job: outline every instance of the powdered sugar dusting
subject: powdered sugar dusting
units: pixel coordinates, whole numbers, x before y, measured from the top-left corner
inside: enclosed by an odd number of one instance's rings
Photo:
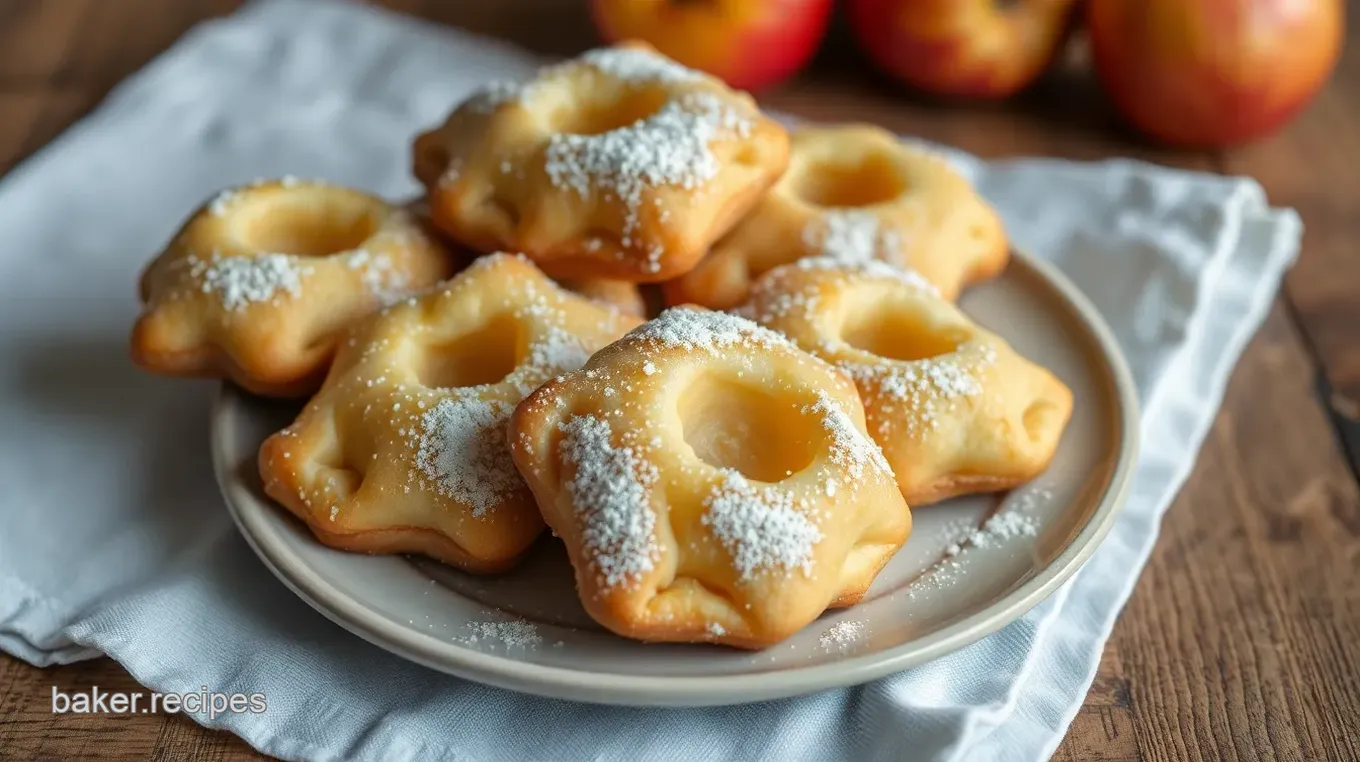
[[[885,261],[874,259],[851,262],[847,262],[830,257],[819,256],[805,258],[797,261],[796,266],[804,270],[828,270],[880,280],[890,280],[934,296],[939,296],[939,289],[914,269],[896,266]]]
[[[506,442],[506,427],[513,405],[466,394],[461,396],[443,399],[422,415],[416,457],[416,465],[426,484],[437,493],[468,506],[474,517],[484,517],[523,483],[513,464]]]
[[[504,104],[521,99],[526,93],[527,86],[516,82],[503,80],[498,80],[487,83],[472,93],[465,102],[464,107],[474,113],[484,114],[489,113]]]
[[[363,249],[359,249],[344,255],[344,262],[347,267],[360,273],[360,277],[366,289],[384,303],[388,303],[398,299],[405,295],[409,289],[409,277],[406,273],[396,268],[390,256],[384,253],[375,254]]]
[[[1036,501],[1049,499],[1053,494],[1047,490],[1036,488],[1018,495],[991,516],[978,528],[971,531],[963,538],[955,543],[951,550],[965,544],[980,548],[995,547],[1019,537],[1032,537],[1038,535],[1039,523],[1031,512]],[[957,555],[956,551],[947,555]]]
[[[753,289],[754,298],[733,310],[737,314],[766,324],[788,317],[813,318],[822,304],[820,295],[821,283],[816,274],[811,277],[817,280],[800,282],[791,279],[800,273],[830,273],[851,278],[865,278],[877,281],[889,281],[933,297],[939,297],[939,290],[917,271],[876,260],[848,263],[825,256],[815,256],[797,260],[793,263],[772,269],[762,276]]]
[[[625,248],[633,245],[632,235],[639,227],[645,192],[666,186],[696,191],[719,174],[721,167],[709,144],[724,133],[748,136],[753,124],[713,93],[688,93],[667,103],[655,113],[632,124],[595,135],[556,133],[551,138],[545,154],[545,169],[555,187],[572,190],[584,199],[599,191],[618,198],[626,210],[621,242]],[[660,270],[659,251],[652,251],[645,266],[651,271]]]
[[[588,360],[590,353],[578,337],[557,326],[549,326],[540,339],[530,346],[528,363],[535,369],[549,376],[572,371],[580,368]]]
[[[730,313],[676,307],[665,310],[656,318],[636,328],[627,335],[631,338],[642,340],[661,347],[680,347],[692,350],[698,349],[713,352],[740,346],[792,346],[785,337],[750,320]]]
[[[305,186],[327,187],[331,184],[321,179],[304,179],[291,175],[285,175],[276,179],[270,178],[258,178],[237,187],[223,189],[217,193],[207,206],[209,214],[216,216],[223,216],[229,213],[234,205],[247,196],[245,191],[273,184],[277,184],[281,187],[289,189]]]
[[[865,627],[860,621],[846,620],[837,623],[826,630],[819,636],[819,645],[825,650],[832,650],[843,651],[858,642],[865,633]]]
[[[752,485],[741,473],[725,468],[719,482],[704,501],[706,511],[701,518],[702,523],[712,529],[713,533],[732,557],[734,566],[742,580],[748,580],[761,573],[801,571],[805,576],[811,574],[814,548],[823,537],[819,528],[796,508],[791,492],[777,487]]]
[[[615,445],[609,422],[592,415],[573,417],[560,426],[564,434],[560,447],[562,462],[575,466],[575,473],[565,486],[574,504],[581,527],[583,548],[595,569],[600,585],[607,587],[629,584],[652,569],[659,553],[654,534],[655,517],[650,507],[649,490],[659,475],[637,444]],[[621,439],[630,439],[628,432]]]
[[[751,300],[733,310],[734,313],[746,318],[767,323],[791,316],[810,318],[814,315],[820,303],[820,298],[817,287],[790,289],[782,287],[766,290],[766,285],[772,285],[772,282],[763,282],[759,287],[763,292],[759,298]],[[781,279],[785,272],[782,268],[773,272],[772,279]]]
[[[723,169],[709,144],[725,135],[747,138],[754,126],[742,102],[731,102],[712,92],[701,91],[676,94],[651,115],[624,126],[593,135],[557,131],[550,135],[544,156],[544,168],[555,188],[576,192],[582,199],[616,199],[626,210],[620,235],[620,260],[639,249],[644,258],[636,264],[647,272],[660,272],[665,248],[655,241],[635,241],[648,190],[668,187],[698,192]],[[523,103],[548,86],[574,87],[567,78],[580,76],[583,70],[614,78],[626,86],[651,84],[676,85],[707,80],[709,76],[648,50],[616,46],[588,51],[578,58],[543,68],[526,84],[498,80],[471,94],[460,109],[475,114],[489,114],[509,103]],[[449,166],[441,183],[457,182],[458,167]],[[659,208],[653,211],[660,225],[667,222],[670,210]],[[508,172],[514,165],[503,163],[500,171]],[[603,245],[596,237],[588,245]]]
[[[891,362],[876,364],[843,361],[839,366],[859,384],[875,387],[881,399],[880,410],[889,416],[880,416],[880,429],[890,429],[899,422],[909,434],[916,435],[939,429],[940,417],[960,401],[981,395],[984,389],[977,373],[996,361],[996,351],[992,346],[984,344],[973,347],[967,347],[945,355],[907,362]],[[899,406],[904,412],[902,416],[890,417]]]
[[[611,47],[589,50],[577,58],[540,68],[532,81],[525,83],[506,80],[498,80],[487,83],[472,93],[463,106],[474,113],[486,114],[507,103],[520,102],[533,96],[535,90],[545,82],[562,77],[582,65],[589,66],[604,74],[634,84],[657,83],[681,83],[697,81],[706,77],[703,73],[686,67],[668,58],[647,50],[632,48]]]
[[[845,263],[861,263],[877,259],[881,260],[893,258],[901,250],[903,243],[902,234],[896,229],[884,225],[875,214],[863,210],[827,211],[807,225],[803,232],[804,243],[818,255],[826,257]]]
[[[816,403],[804,410],[821,416],[823,426],[831,435],[830,455],[833,462],[845,469],[852,479],[861,479],[865,474],[866,468],[874,475],[891,475],[892,471],[877,444],[861,431],[837,400],[824,391],[820,391]]]
[[[1037,502],[1053,498],[1050,490],[1032,487],[1022,492],[1013,494],[1001,508],[990,516],[981,526],[974,527],[965,522],[962,527],[951,527],[951,533],[956,533],[955,538],[945,549],[940,561],[907,588],[908,598],[915,598],[922,594],[946,588],[967,573],[968,565],[965,556],[970,548],[994,548],[1003,546],[1021,537],[1035,537],[1040,529],[1040,524],[1033,514],[1033,508]]]
[[[526,282],[524,286],[527,292],[527,303],[517,307],[513,313],[517,319],[538,325],[541,331],[531,343],[526,360],[521,368],[529,373],[520,375],[527,388],[521,389],[526,395],[548,378],[560,374],[576,370],[585,364],[591,353],[580,338],[563,327],[567,316],[558,302],[547,294],[539,291],[532,282]]]
[[[1035,536],[1038,531],[1038,523],[1034,518],[1015,510],[1001,510],[985,523],[980,531],[970,535],[970,539],[975,547],[986,547],[993,543],[1001,543],[1020,536]]]
[[[313,271],[311,266],[303,265],[297,257],[288,254],[268,253],[249,256],[225,257],[215,251],[207,261],[192,255],[187,258],[191,276],[199,280],[202,292],[217,295],[226,309],[236,311],[253,304],[265,302],[276,303],[282,295],[294,297],[301,295],[303,278]]]
[[[614,47],[590,50],[580,56],[581,61],[609,75],[628,82],[639,83],[659,82],[666,83],[683,83],[703,80],[704,74],[656,53],[642,49]]]
[[[232,206],[238,201],[241,195],[237,189],[224,189],[217,194],[211,201],[208,206],[210,214],[214,216],[223,216],[227,214]]]
[[[533,623],[521,620],[512,621],[471,621],[464,624],[466,634],[454,639],[469,645],[484,643],[512,648],[534,648],[542,643],[542,639]]]
[[[517,277],[508,292],[473,297],[491,300],[487,307],[498,310],[487,317],[491,320],[507,320],[519,326],[520,335],[526,335],[528,345],[521,356],[516,348],[517,364],[499,382],[517,388],[522,399],[552,377],[579,369],[598,346],[623,330],[617,310],[606,310],[591,304],[589,308],[598,311],[598,322],[593,326],[582,326],[578,335],[570,321],[565,292],[546,278]],[[473,287],[480,272],[503,265],[512,260],[526,261],[523,256],[498,253],[479,258],[443,288],[441,294],[448,296],[456,290]],[[513,344],[520,339],[511,338]]]

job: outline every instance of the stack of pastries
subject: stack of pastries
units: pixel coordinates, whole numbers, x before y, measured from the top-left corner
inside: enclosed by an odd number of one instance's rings
[[[1072,410],[1072,394],[1060,381],[967,317],[952,303],[965,287],[1002,271],[1010,250],[998,215],[945,160],[868,125],[786,128],[761,113],[752,99],[633,42],[544,68],[528,82],[488,84],[413,143],[413,172],[427,191],[419,201],[398,205],[351,188],[287,178],[226,190],[203,205],[145,270],[130,350],[137,363],[156,373],[227,378],[256,395],[308,400],[295,421],[263,442],[258,459],[265,490],[327,545],[350,552],[423,554],[476,575],[510,570],[547,528],[566,546],[583,606],[598,623],[627,638],[760,648],[785,639],[828,609],[856,604],[911,530],[910,509],[961,494],[1009,489],[1046,469]]]

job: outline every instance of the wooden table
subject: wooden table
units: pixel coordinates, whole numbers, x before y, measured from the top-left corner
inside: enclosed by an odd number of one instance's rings
[[[769,106],[815,118],[872,121],[898,131],[946,141],[983,156],[1058,155],[1084,159],[1123,155],[1192,168],[1256,176],[1275,204],[1297,207],[1307,225],[1303,251],[1268,319],[1240,362],[1193,475],[1165,520],[1157,548],[1110,640],[1093,687],[1055,758],[1061,760],[1360,759],[1360,368],[1360,54],[1352,46],[1332,81],[1306,114],[1280,136],[1240,150],[1176,154],[1146,146],[1119,129],[1089,77],[1076,65],[1005,107],[945,107],[906,96],[871,73],[843,28],[836,28],[809,72],[764,98]],[[155,56],[197,21],[232,11],[235,0],[0,0],[0,172],[6,171],[93,107],[111,86]],[[178,715],[51,715],[49,688],[137,690],[136,682],[110,659],[42,670],[0,655],[0,759],[250,759],[259,757],[235,736],[209,731]],[[583,1],[505,0],[472,3],[402,0],[387,3],[408,12],[511,40],[545,53],[571,55],[595,40]]]

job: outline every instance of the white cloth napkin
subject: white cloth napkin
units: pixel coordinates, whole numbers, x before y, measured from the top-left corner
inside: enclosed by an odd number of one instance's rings
[[[38,666],[109,654],[154,691],[264,692],[269,712],[196,718],[239,735],[264,752],[297,760],[764,759],[772,760],[1041,759],[1051,754],[1084,697],[1108,632],[1152,545],[1161,515],[1191,468],[1235,360],[1258,325],[1297,250],[1301,225],[1292,211],[1271,209],[1254,181],[1174,171],[1129,161],[1082,164],[1048,160],[994,162],[956,157],[1005,216],[1016,243],[1055,262],[1085,291],[1113,327],[1137,376],[1144,407],[1143,453],[1127,508],[1091,562],[1053,597],[999,633],[935,662],[856,688],[761,704],[694,710],[621,709],[538,699],[455,679],[393,657],[332,625],[277,583],[233,529],[209,471],[207,415],[212,383],[162,380],[139,373],[125,358],[126,332],[135,315],[134,281],[139,268],[193,206],[222,185],[280,174],[328,178],[399,198],[416,190],[408,170],[408,139],[480,82],[529,69],[531,58],[501,45],[349,4],[272,0],[194,30],[165,55],[118,88],[98,110],[0,182],[0,647]]]

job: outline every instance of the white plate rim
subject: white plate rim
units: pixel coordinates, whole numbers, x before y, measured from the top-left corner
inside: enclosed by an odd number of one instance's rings
[[[970,644],[1001,629],[1047,598],[1085,563],[1108,534],[1127,496],[1139,448],[1139,405],[1132,374],[1110,328],[1082,292],[1051,264],[1020,251],[1012,251],[1012,262],[1029,270],[1065,299],[1101,355],[1114,387],[1118,449],[1115,466],[1094,511],[1063,549],[1033,575],[990,604],[934,632],[887,649],[825,663],[749,675],[687,677],[598,673],[538,664],[484,652],[402,626],[369,611],[363,603],[346,595],[289,550],[279,534],[283,521],[292,520],[251,492],[246,484],[232,476],[225,443],[232,439],[233,418],[225,414],[233,398],[245,394],[224,381],[213,403],[210,439],[214,472],[232,518],[253,550],[280,581],[318,612],[350,632],[383,649],[433,669],[484,684],[545,697],[605,704],[640,706],[717,706],[777,699],[865,683],[932,660]]]

